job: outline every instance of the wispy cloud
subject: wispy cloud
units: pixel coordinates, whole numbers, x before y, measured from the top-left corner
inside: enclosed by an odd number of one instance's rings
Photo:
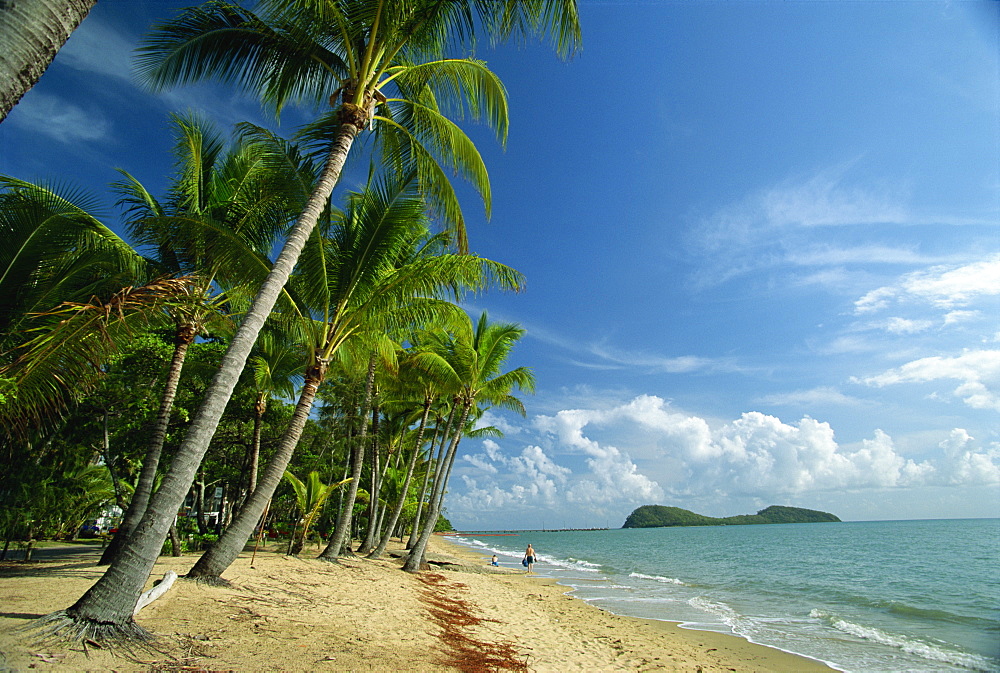
[[[601,361],[619,366],[647,370],[652,373],[692,373],[702,371],[721,371],[734,372],[742,370],[734,359],[709,358],[698,356],[664,356],[638,351],[630,351],[617,349],[603,342],[598,344],[593,344],[588,347],[589,352],[601,359]]]
[[[757,403],[765,405],[801,407],[808,407],[812,408],[831,405],[842,406],[855,406],[863,404],[862,400],[846,395],[835,388],[826,386],[816,388],[768,395],[757,398]]]
[[[957,380],[961,384],[951,393],[971,408],[1000,410],[1000,350],[978,350],[965,352],[955,357],[934,356],[918,359],[877,375],[855,379],[859,383],[880,387],[910,383],[923,383],[947,380]]]
[[[961,265],[940,265],[906,274],[893,284],[871,290],[855,302],[855,311],[859,314],[868,313],[884,309],[894,304],[921,303],[942,309],[950,309],[966,306],[980,297],[1000,296],[1000,253],[985,259]]]
[[[534,339],[568,353],[567,361],[581,368],[597,370],[631,369],[642,370],[652,373],[690,373],[710,371],[739,372],[746,370],[733,358],[709,358],[701,356],[687,355],[674,356],[624,349],[612,344],[606,339],[590,343],[569,339],[545,327],[531,323],[522,323],[526,330],[526,337]]]
[[[133,53],[137,37],[121,34],[95,16],[91,16],[73,34],[58,54],[56,62],[74,69],[129,81],[133,79]]]
[[[842,266],[880,264],[903,265],[923,265],[939,263],[947,260],[918,253],[910,246],[902,245],[898,246],[874,245],[841,247],[830,244],[821,244],[798,249],[790,249],[785,259],[790,264],[800,266]]]
[[[21,104],[14,108],[6,122],[36,134],[40,134],[66,144],[102,141],[108,137],[111,126],[107,118],[102,112],[95,110],[88,110],[73,104],[62,98],[37,91],[29,91]]]
[[[843,226],[880,223],[906,223],[910,216],[899,193],[894,193],[888,190],[847,185],[844,177],[854,161],[822,171],[803,181],[790,181],[766,190],[758,197],[761,212],[767,225],[774,227],[800,227]]]

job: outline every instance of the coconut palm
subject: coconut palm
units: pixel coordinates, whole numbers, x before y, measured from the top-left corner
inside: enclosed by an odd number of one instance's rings
[[[115,537],[102,554],[101,564],[110,564],[138,523],[150,498],[186,354],[196,337],[205,334],[206,329],[226,327],[227,313],[242,288],[264,277],[269,269],[266,255],[288,219],[289,191],[284,185],[285,171],[276,169],[272,145],[240,136],[228,149],[221,135],[210,123],[195,116],[171,116],[177,168],[166,203],[161,203],[134,177],[124,172],[124,180],[115,186],[126,212],[128,230],[138,247],[153,250],[156,262],[162,273],[190,278],[184,293],[167,307],[174,333],[174,352],[167,371],[159,409],[149,431],[149,440],[138,484]]]
[[[97,0],[32,0],[28,2],[0,2],[0,44],[4,45],[3,54],[0,58],[0,122],[4,119],[21,98],[39,79],[70,35],[84,19]]]
[[[292,342],[291,337],[286,331],[275,329],[263,331],[257,342],[254,355],[250,359],[249,367],[251,371],[254,394],[253,412],[254,426],[250,445],[247,452],[246,466],[247,482],[245,501],[256,490],[258,477],[262,427],[264,415],[273,396],[277,395],[288,398],[294,395],[297,380],[301,379],[304,366],[302,349]]]
[[[312,308],[314,317],[303,324],[309,339],[305,347],[311,358],[292,419],[256,489],[216,545],[206,552],[190,571],[188,577],[219,577],[238,555],[286,469],[312,409],[318,388],[325,378],[330,363],[347,346],[392,356],[395,346],[384,336],[388,331],[458,310],[439,297],[457,297],[467,290],[479,290],[493,283],[506,290],[519,288],[521,276],[508,267],[469,255],[435,254],[436,247],[422,245],[427,237],[427,218],[413,179],[379,181],[350,197],[348,208],[335,216],[328,238],[315,234],[291,289]],[[348,510],[357,486],[356,478],[348,490]]]
[[[439,112],[441,104],[456,103],[503,132],[506,128],[506,99],[498,80],[481,63],[467,59],[446,59],[448,48],[467,43],[481,26],[495,39],[552,31],[558,47],[569,51],[579,37],[575,0],[529,0],[501,2],[417,0],[267,0],[264,4],[270,24],[229,3],[213,3],[187,12],[158,30],[144,47],[143,67],[148,81],[159,87],[214,76],[255,92],[276,110],[293,99],[324,100],[332,94],[335,132],[328,139],[326,162],[313,191],[231,343],[165,479],[121,557],[85,595],[67,610],[47,617],[53,628],[71,637],[143,639],[149,636],[132,620],[132,612],[173,517],[197,471],[258,334],[295,265],[336,184],[356,136],[370,124],[377,101],[380,108],[379,127],[400,130],[398,142],[387,144],[387,157],[409,157],[420,166],[424,190],[435,196],[442,212],[455,214],[454,202],[449,206],[440,167],[418,141],[424,141],[452,166],[473,177],[482,192],[486,177],[471,143]],[[414,133],[403,133],[407,126],[391,117],[385,90],[398,89],[399,115],[420,128]]]
[[[411,408],[409,415],[419,417],[403,479],[400,487],[397,501],[375,549],[369,554],[367,558],[378,558],[384,553],[390,537],[398,522],[407,501],[411,480],[418,460],[423,452],[423,439],[433,404],[440,394],[440,384],[427,372],[415,366],[411,356],[401,360],[399,374],[396,380],[398,394],[393,396],[397,403],[407,404],[403,400],[408,400],[408,406],[419,403],[415,410]]]
[[[0,423],[6,436],[24,433],[58,417],[71,404],[87,392],[101,374],[93,364],[103,362],[115,347],[107,332],[118,323],[117,318],[142,305],[151,304],[170,296],[177,288],[168,283],[155,288],[145,285],[151,275],[146,262],[134,249],[102,223],[91,197],[65,189],[0,175],[0,235],[6,244],[0,248],[0,376],[11,382],[4,405],[0,405]],[[81,321],[66,320],[87,306],[95,308]],[[68,337],[59,342],[59,333]]]
[[[468,318],[462,329],[450,334],[440,334],[434,351],[417,354],[420,366],[451,382],[458,419],[454,427],[447,452],[438,467],[434,488],[430,496],[428,514],[419,538],[408,556],[404,569],[413,572],[421,568],[427,544],[438,520],[451,468],[468,420],[476,407],[484,405],[501,407],[524,414],[523,404],[511,394],[515,388],[530,393],[534,388],[534,377],[529,369],[521,367],[501,373],[501,369],[514,346],[524,333],[523,328],[511,323],[490,323],[485,311],[474,328]]]

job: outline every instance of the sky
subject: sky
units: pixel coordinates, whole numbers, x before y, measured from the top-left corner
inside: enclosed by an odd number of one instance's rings
[[[538,389],[523,398],[527,416],[488,412],[485,421],[503,430],[503,438],[462,441],[445,505],[449,519],[461,530],[616,527],[640,504],[672,505],[715,517],[749,513],[774,504],[825,510],[847,520],[1000,517],[1000,2],[679,2],[643,0],[579,0],[584,49],[569,61],[560,61],[546,44],[506,45],[476,52],[506,83],[511,105],[511,133],[504,149],[482,128],[467,126],[490,168],[494,209],[488,222],[472,196],[464,201],[472,251],[524,272],[528,286],[519,294],[486,293],[467,302],[470,313],[521,324],[527,331],[508,364],[532,368]],[[107,188],[122,167],[160,194],[172,169],[167,114],[196,109],[225,127],[247,119],[290,135],[315,112],[290,108],[277,124],[255,102],[219,85],[200,85],[154,94],[138,86],[131,70],[131,49],[149,25],[190,2],[100,0],[39,82],[0,126],[0,174],[45,180],[93,194],[113,227],[116,216]]]

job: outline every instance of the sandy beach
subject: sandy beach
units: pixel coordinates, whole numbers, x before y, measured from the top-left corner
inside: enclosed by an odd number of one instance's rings
[[[101,574],[93,555],[0,565],[0,671],[48,670],[135,671],[575,671],[806,672],[832,670],[818,662],[750,643],[735,636],[681,629],[675,624],[616,616],[564,594],[565,588],[515,570],[490,568],[477,554],[438,538],[434,540],[432,570],[417,575],[401,572],[399,559],[368,560],[354,557],[335,565],[313,560],[311,548],[299,558],[284,556],[277,547],[256,554],[244,553],[224,575],[233,585],[223,589],[180,579],[165,595],[141,611],[136,620],[159,637],[155,648],[126,652],[31,642],[16,630],[34,618],[71,605]],[[150,582],[171,569],[182,575],[198,557],[189,555],[180,558],[160,557]]]

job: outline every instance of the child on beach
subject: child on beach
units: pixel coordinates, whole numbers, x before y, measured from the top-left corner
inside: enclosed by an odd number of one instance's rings
[[[490,565],[493,566],[498,566],[498,558],[495,553],[492,557]]]

